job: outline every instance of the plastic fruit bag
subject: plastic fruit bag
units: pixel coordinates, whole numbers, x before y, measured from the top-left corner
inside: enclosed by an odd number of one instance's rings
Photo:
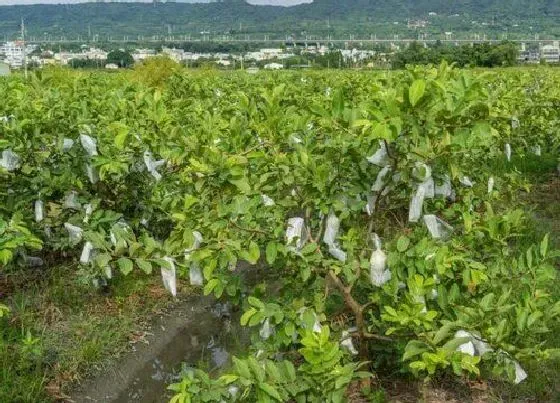
[[[420,162],[416,162],[412,172],[413,177],[417,179],[418,181],[423,182],[428,179],[432,177],[432,172],[431,168],[427,164]]]
[[[264,194],[261,195],[261,196],[264,206],[271,207],[269,206],[274,206],[275,204],[274,200],[269,197],[268,195]]]
[[[36,200],[34,204],[35,221],[38,223],[44,220],[44,204],[42,200]]]
[[[422,215],[423,206],[425,194],[425,188],[419,185],[414,195],[411,199],[409,207],[409,222],[415,223],[419,220]]]
[[[288,226],[285,235],[287,244],[290,245],[295,242],[295,247],[291,245],[289,249],[296,250],[300,251],[306,241],[305,228],[304,219],[300,217],[293,217],[288,220]]]
[[[67,222],[64,225],[64,226],[68,233],[71,242],[78,242],[82,239],[83,231],[80,227],[75,226]]]
[[[161,180],[162,176],[157,170],[157,169],[162,166],[167,162],[164,160],[154,160],[152,155],[149,151],[145,151],[143,156],[145,165],[148,171],[156,180],[157,181]]]
[[[202,286],[203,284],[203,278],[202,273],[200,267],[196,264],[193,263],[190,268],[189,271],[189,276],[190,284],[193,286]]]
[[[467,176],[462,176],[459,180],[459,181],[463,186],[468,187],[473,187],[474,185],[470,178]]]
[[[80,258],[80,263],[85,264],[89,263],[91,259],[93,248],[93,244],[89,241],[84,244]]]
[[[511,161],[512,151],[511,145],[509,143],[505,145],[505,153],[507,161],[509,162]]]
[[[370,280],[373,286],[381,287],[390,280],[392,276],[390,270],[388,270],[386,266],[387,258],[386,254],[381,250],[381,242],[377,234],[373,234],[374,244],[375,249],[370,258]]]
[[[85,214],[83,221],[84,223],[88,223],[91,216],[93,212],[93,208],[92,204],[89,204],[89,203],[85,205],[84,204]]]
[[[430,214],[431,215],[424,215],[423,219],[425,224],[429,231],[433,239],[440,239],[448,237],[453,230],[453,229],[449,224],[442,220],[438,217]]]
[[[172,294],[173,297],[176,297],[176,271],[174,262],[172,258],[168,257],[165,257],[162,259],[168,262],[168,267],[161,266],[161,271],[162,281],[165,289]]]
[[[469,340],[465,343],[459,346],[456,350],[468,354],[472,356],[482,356],[487,353],[494,351],[492,347],[485,341],[481,337],[474,333],[464,330],[460,330],[455,333],[454,337],[455,339],[462,338],[468,338]]]
[[[327,219],[325,232],[323,238],[323,242],[329,246],[329,253],[338,260],[344,262],[346,261],[346,253],[341,249],[336,241],[338,234],[340,226],[340,221],[334,214],[330,213]]]
[[[532,147],[531,150],[535,156],[541,156],[542,154],[541,146],[540,145],[536,145]]]
[[[67,152],[68,151],[72,148],[74,144],[74,140],[73,140],[69,138],[64,138],[63,141],[63,148],[62,146],[63,151]]]
[[[99,180],[99,176],[97,172],[94,167],[91,164],[87,164],[86,167],[86,173],[90,182],[90,183],[95,185]]]
[[[429,199],[433,199],[435,196],[435,187],[434,178],[430,177],[420,184],[419,187],[423,187],[424,191],[425,198]]]
[[[352,355],[358,355],[358,352],[353,343],[352,337],[350,336],[350,332],[346,330],[342,332],[340,345],[344,348]]]
[[[334,244],[338,235],[340,225],[340,221],[334,214],[330,213],[327,218],[325,230],[323,238],[323,242],[328,245]]]
[[[436,185],[435,188],[435,195],[450,199],[454,199],[454,192],[451,184],[451,180],[449,176],[445,175],[442,185]]]
[[[81,134],[79,138],[82,146],[87,153],[90,157],[99,155],[98,154],[97,149],[97,143],[96,139],[84,134]]]
[[[488,194],[492,193],[494,188],[495,182],[494,177],[490,177],[488,180],[487,190]]]
[[[78,196],[77,192],[73,191],[70,191],[70,192],[66,194],[64,201],[63,207],[67,209],[81,210],[81,205],[78,200]]]
[[[373,213],[375,209],[378,197],[379,197],[377,194],[373,193],[368,195],[367,196],[367,203],[364,209],[367,214],[371,216]]]
[[[266,318],[260,329],[259,333],[260,337],[264,340],[267,340],[273,333],[273,328],[270,324],[269,318]]]
[[[10,149],[9,149],[2,151],[2,159],[0,159],[0,166],[7,170],[8,172],[12,172],[20,167],[20,157]]]
[[[390,165],[390,160],[388,156],[387,149],[384,141],[380,140],[379,142],[379,146],[380,148],[371,156],[367,158],[367,161],[372,164],[382,167],[384,167],[388,165]]]
[[[374,184],[371,189],[374,192],[379,192],[383,190],[387,181],[386,177],[389,173],[391,169],[389,166],[386,166],[381,169],[376,178],[376,180]]]

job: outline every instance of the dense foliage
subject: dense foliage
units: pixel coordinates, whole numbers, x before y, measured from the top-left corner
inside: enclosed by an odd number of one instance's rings
[[[90,32],[102,39],[121,39],[124,35],[147,38],[153,35],[199,35],[202,31],[217,34],[229,33],[243,38],[247,34],[276,34],[277,38],[284,39],[285,35],[295,35],[301,38],[307,34],[348,38],[349,33],[366,37],[376,33],[379,37],[391,37],[395,34],[415,38],[418,31],[407,28],[407,19],[427,19],[430,25],[420,31],[433,35],[441,35],[448,30],[462,37],[472,37],[472,33],[485,34],[500,39],[504,33],[514,36],[528,38],[535,33],[560,35],[555,19],[560,11],[558,3],[546,0],[485,1],[473,0],[454,2],[439,0],[397,0],[385,1],[363,0],[317,0],[312,3],[291,7],[255,6],[236,0],[204,4],[167,3],[163,4],[121,3],[8,6],[3,6],[0,15],[0,35],[17,36],[20,30],[21,18],[25,18],[29,35],[39,37],[49,36],[55,40],[62,36],[87,38]],[[431,12],[436,12],[438,16],[427,16]]]
[[[425,47],[418,43],[413,43],[407,48],[395,53],[392,62],[392,67],[396,69],[402,69],[408,65],[429,64],[438,64],[444,60],[449,63],[453,63],[460,67],[468,66],[485,67],[489,68],[494,67],[505,67],[517,65],[518,50],[518,46],[513,43],[505,42],[501,44],[492,44],[486,43],[471,45],[471,44],[460,46],[445,46],[437,44],[433,46]]]
[[[176,293],[175,276],[187,277],[207,293],[243,305],[242,325],[255,328],[248,358],[234,360],[232,371],[216,379],[200,371],[190,371],[173,387],[176,401],[217,401],[234,396],[243,401],[342,402],[350,384],[377,371],[397,371],[424,378],[443,373],[471,376],[502,377],[517,382],[524,380],[523,360],[548,358],[558,353],[545,337],[560,316],[560,303],[553,295],[556,253],[545,239],[528,240],[525,212],[507,206],[525,184],[515,170],[511,155],[557,153],[559,148],[557,74],[547,70],[487,74],[457,70],[443,64],[437,68],[417,68],[399,72],[370,74],[352,72],[260,74],[176,73],[162,81],[150,76],[152,88],[130,79],[134,74],[72,74],[57,70],[36,72],[27,83],[17,77],[0,80],[4,101],[0,106],[2,163],[0,190],[0,260],[5,271],[39,265],[47,259],[80,261],[79,278],[97,287],[115,276],[160,272],[167,290]],[[248,286],[247,272],[262,273],[256,286]]]

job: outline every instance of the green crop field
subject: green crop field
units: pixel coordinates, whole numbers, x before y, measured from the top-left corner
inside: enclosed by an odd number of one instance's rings
[[[0,401],[47,401],[60,395],[91,364],[121,348],[127,331],[145,312],[138,308],[130,315],[131,295],[143,295],[160,280],[171,297],[187,287],[241,307],[241,325],[254,329],[250,345],[219,374],[192,370],[171,386],[175,402],[245,401],[250,402],[329,402],[390,400],[386,379],[421,385],[456,382],[462,385],[482,384],[490,395],[505,401],[533,397],[542,402],[560,398],[558,379],[560,299],[558,273],[558,183],[555,179],[560,145],[560,69],[463,70],[444,65],[389,72],[333,71],[230,73],[147,67],[113,74],[50,69],[0,79],[0,385]],[[39,313],[29,312],[32,293],[49,294]],[[78,319],[78,327],[52,326],[70,313]],[[262,271],[257,284],[245,281],[246,271]],[[109,322],[97,327],[92,318]],[[68,344],[54,339],[63,333]]]

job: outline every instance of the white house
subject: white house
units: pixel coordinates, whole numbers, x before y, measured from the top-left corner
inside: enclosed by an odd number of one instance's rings
[[[4,45],[0,46],[0,53],[3,57],[5,62],[12,68],[19,68],[23,67],[24,59],[24,49],[22,41],[16,41],[14,42],[6,42]]]
[[[119,68],[117,64],[111,63],[105,65],[105,68],[111,70],[115,70]]]
[[[553,44],[547,45],[543,45],[541,48],[541,59],[543,59],[548,63],[559,63],[560,61],[560,46],[558,42],[554,42]]]
[[[264,66],[265,69],[270,70],[280,70],[284,68],[283,64],[277,63],[269,63]]]

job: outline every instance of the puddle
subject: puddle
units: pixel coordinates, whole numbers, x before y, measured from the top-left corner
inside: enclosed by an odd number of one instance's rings
[[[146,403],[168,402],[170,395],[167,386],[178,379],[182,367],[199,368],[212,372],[218,371],[229,364],[231,355],[239,352],[248,339],[248,330],[240,327],[238,315],[232,314],[229,305],[217,303],[205,298],[200,297],[182,303],[168,314],[157,319],[152,328],[153,335],[147,338],[148,344],[138,343],[135,351],[122,357],[104,374],[85,383],[72,397],[73,402],[102,402],[127,403],[132,401]]]

